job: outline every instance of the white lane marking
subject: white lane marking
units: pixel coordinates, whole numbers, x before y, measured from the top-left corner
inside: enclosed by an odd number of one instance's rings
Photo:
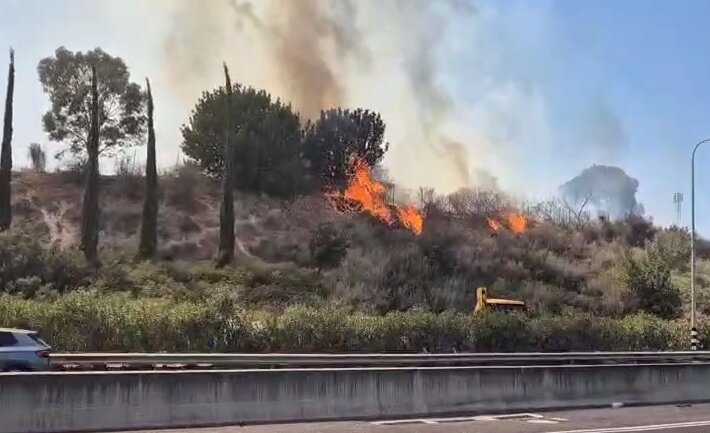
[[[549,424],[555,424],[561,421],[567,421],[563,418],[552,418],[546,419],[543,415],[531,413],[519,413],[515,414],[489,415],[483,415],[468,417],[429,418],[419,419],[407,419],[389,420],[373,421],[369,424],[381,426],[388,425],[418,424],[416,423],[432,424],[465,422],[479,422],[500,421],[504,420],[515,421],[535,422]]]
[[[628,433],[650,431],[666,429],[674,429],[692,427],[710,426],[710,420],[704,420],[706,421],[685,422],[681,423],[665,424],[647,425],[623,427],[615,427],[592,429],[572,430],[548,432],[549,433]]]
[[[439,423],[448,423],[465,422],[476,421],[475,417],[452,417],[450,418],[439,418],[429,419],[432,421]]]
[[[371,424],[381,426],[388,425],[411,424],[419,423],[423,423],[425,421],[422,419],[402,419],[398,420],[393,420],[375,421],[371,422]]]
[[[511,420],[516,420],[523,421],[527,419],[542,419],[545,417],[543,415],[530,413],[518,413],[516,414],[490,415],[480,416],[476,416],[472,418],[476,421],[488,421]]]

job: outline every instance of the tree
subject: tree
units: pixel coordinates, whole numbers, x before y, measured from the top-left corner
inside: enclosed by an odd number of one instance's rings
[[[235,151],[235,163],[234,186],[247,191],[286,197],[290,197],[306,189],[305,169],[301,158],[302,150],[302,134],[299,116],[292,111],[290,106],[272,100],[268,93],[235,84],[228,90],[223,86],[211,92],[205,92],[197,103],[187,124],[182,127],[183,142],[181,147],[186,156],[213,177],[221,178],[224,172],[223,145],[224,136],[223,127],[227,105],[227,94],[231,93],[231,120]]]
[[[569,204],[570,209],[580,209],[574,213],[578,216],[581,215],[585,208],[591,208],[613,219],[618,219],[633,215],[641,216],[644,212],[643,206],[637,201],[636,196],[639,184],[638,180],[631,177],[621,168],[613,166],[594,165],[583,171],[577,176],[560,186],[561,197]]]
[[[8,69],[8,78],[3,127],[2,146],[0,156],[0,231],[6,230],[10,227],[12,218],[11,209],[11,181],[12,159],[12,152],[11,145],[13,129],[13,113],[14,79],[15,74],[14,63],[14,52],[11,48],[10,53],[10,61]]]
[[[330,223],[325,223],[318,226],[309,243],[309,248],[312,261],[319,270],[337,268],[341,263],[347,254],[349,246],[347,238]]]
[[[653,314],[665,319],[677,318],[682,313],[682,299],[679,289],[672,284],[671,277],[671,270],[662,253],[656,250],[650,250],[643,259],[639,260],[633,258],[628,252],[622,265],[621,280],[633,298],[634,302],[640,310]]]
[[[101,78],[98,89],[99,133],[102,141],[99,151],[102,155],[112,154],[138,143],[143,134],[144,124],[142,93],[138,85],[129,81],[130,75],[125,62],[119,57],[114,57],[99,48],[84,53],[79,51],[75,53],[62,46],[55,51],[54,56],[42,59],[38,66],[39,77],[45,93],[49,96],[51,108],[43,117],[44,128],[52,141],[69,143],[68,152],[83,161],[87,156],[85,151],[88,147],[86,131],[90,128],[92,108],[92,68],[96,68]],[[60,151],[56,157],[62,157],[66,151]]]
[[[99,266],[98,255],[98,245],[100,210],[99,201],[99,168],[98,164],[99,150],[99,97],[97,81],[97,69],[92,66],[91,101],[91,108],[90,125],[86,149],[88,155],[85,186],[82,210],[81,241],[81,248],[87,261],[95,266]]]
[[[157,245],[157,218],[158,210],[156,157],[155,140],[154,123],[153,119],[154,107],[150,84],[149,80],[146,77],[147,105],[147,115],[148,133],[147,150],[146,173],[146,186],[143,210],[142,215],[141,234],[139,248],[139,256],[144,259],[152,258],[155,254]]]
[[[234,227],[234,206],[233,199],[234,177],[234,144],[232,138],[232,87],[228,69],[225,63],[224,65],[226,97],[224,100],[226,104],[224,112],[225,114],[223,155],[224,167],[224,173],[222,177],[222,188],[223,192],[222,201],[220,209],[220,226],[219,247],[217,263],[217,267],[222,267],[232,262],[234,251],[235,238]],[[245,131],[243,130],[238,133],[242,135]]]
[[[31,143],[28,150],[28,155],[30,158],[34,171],[40,173],[45,171],[46,167],[46,154],[40,144],[36,143]]]
[[[343,187],[350,177],[352,168],[351,159],[355,157],[362,159],[371,167],[381,160],[388,148],[389,144],[383,142],[385,129],[385,125],[379,113],[362,109],[351,110],[334,109],[320,113],[320,118],[314,123],[307,125],[304,140],[304,155],[310,162],[312,172],[321,182],[325,186]]]

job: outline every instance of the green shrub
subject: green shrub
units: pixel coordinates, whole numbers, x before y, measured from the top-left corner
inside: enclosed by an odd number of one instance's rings
[[[672,284],[670,268],[663,255],[659,251],[651,250],[640,261],[635,259],[628,253],[624,259],[621,278],[622,282],[634,298],[635,302],[640,310],[667,319],[679,317],[682,311],[682,300],[680,290]]]
[[[19,224],[0,234],[0,291],[21,293],[27,296],[34,296],[42,286],[48,291],[66,292],[78,288],[83,287],[89,283],[93,272],[85,265],[78,251],[62,251],[55,247],[45,248],[43,244],[46,240],[32,234],[29,228]]]
[[[348,248],[348,240],[339,230],[329,223],[323,223],[318,226],[311,238],[309,244],[310,255],[313,263],[319,270],[337,268],[341,263],[347,254]]]
[[[290,352],[440,352],[465,351],[488,352],[636,350],[675,350],[687,348],[689,344],[688,322],[681,320],[668,321],[649,314],[632,315],[621,319],[602,318],[586,314],[527,318],[523,316],[491,314],[473,315],[448,312],[440,314],[418,309],[381,315],[372,315],[331,307],[292,306],[281,312],[244,311],[235,292],[226,287],[218,289],[198,300],[183,300],[133,297],[128,294],[77,291],[51,299],[28,299],[0,294],[0,326],[36,329],[59,351],[123,351]],[[710,321],[701,320],[698,327],[703,348],[710,342]]]

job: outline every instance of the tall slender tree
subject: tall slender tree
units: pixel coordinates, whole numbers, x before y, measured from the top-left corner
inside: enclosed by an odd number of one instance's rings
[[[139,249],[139,257],[146,259],[152,258],[155,254],[157,246],[157,221],[158,209],[156,156],[154,122],[153,118],[154,108],[153,99],[149,80],[146,77],[147,99],[147,117],[148,131],[145,193],[142,217],[141,234]]]
[[[99,171],[99,108],[96,67],[92,67],[91,98],[91,108],[90,125],[87,143],[87,153],[88,157],[87,164],[85,189],[83,198],[81,236],[81,248],[87,261],[95,266],[99,266],[98,253],[99,222],[100,218],[99,193],[100,186]]]
[[[14,85],[15,72],[14,63],[14,51],[10,48],[10,59],[4,117],[2,143],[2,147],[0,157],[0,231],[5,231],[10,227],[12,218],[11,209],[11,181],[12,159],[12,151],[11,147],[13,128],[13,107]]]
[[[233,260],[235,243],[233,191],[234,185],[234,144],[232,138],[232,128],[233,124],[232,113],[232,86],[231,81],[226,63],[224,64],[225,84],[227,94],[226,98],[224,144],[223,149],[224,171],[222,186],[223,192],[222,201],[220,209],[220,227],[219,248],[217,260],[217,266],[222,267],[228,264]]]

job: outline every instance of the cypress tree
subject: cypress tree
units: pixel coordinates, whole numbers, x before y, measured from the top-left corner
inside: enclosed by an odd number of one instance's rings
[[[10,59],[4,117],[2,144],[0,156],[0,231],[5,231],[10,227],[12,218],[11,209],[11,181],[12,159],[12,151],[11,147],[13,128],[13,107],[14,85],[15,74],[14,61],[14,52],[11,48],[10,53]]]
[[[217,267],[222,267],[228,264],[233,260],[235,243],[233,191],[234,185],[233,177],[234,175],[234,145],[232,141],[232,87],[228,69],[225,62],[224,69],[227,95],[226,102],[226,111],[225,132],[223,152],[224,172],[222,186],[223,191],[220,212],[220,224],[219,247],[217,262]]]
[[[147,97],[147,112],[148,130],[145,195],[142,216],[141,235],[139,247],[139,257],[145,259],[152,258],[155,254],[157,246],[157,218],[158,210],[156,157],[154,123],[153,118],[154,107],[151,89],[149,80],[146,77]]]
[[[99,266],[98,253],[99,222],[100,218],[99,195],[99,163],[98,159],[99,149],[99,110],[96,67],[92,67],[92,94],[90,128],[87,143],[87,151],[88,157],[86,171],[86,178],[82,209],[81,248],[87,261],[95,266]]]

